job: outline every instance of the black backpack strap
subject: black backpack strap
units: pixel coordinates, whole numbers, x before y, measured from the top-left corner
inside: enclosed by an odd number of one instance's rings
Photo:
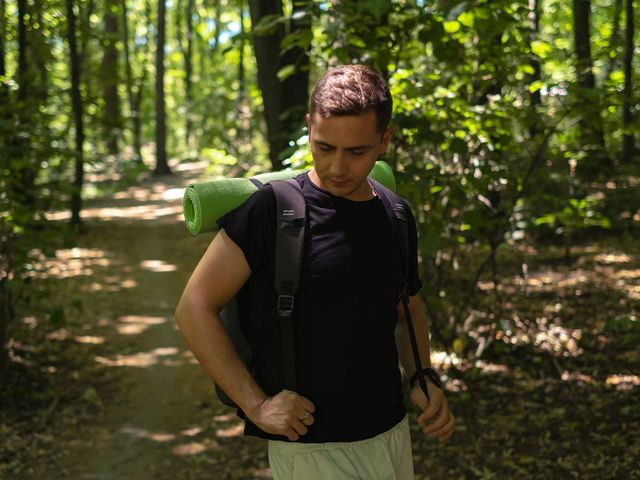
[[[415,332],[408,305],[409,301],[408,273],[409,265],[409,245],[408,220],[404,205],[400,197],[380,183],[373,179],[369,178],[375,192],[380,199],[384,206],[391,223],[394,235],[399,244],[403,267],[403,280],[400,295],[402,300],[405,317],[410,337],[416,372],[421,372],[423,369]],[[419,375],[419,381],[420,385],[428,400],[429,398],[427,385],[424,375]]]
[[[284,373],[285,388],[296,392],[296,376],[293,319],[294,299],[298,290],[302,261],[306,219],[306,206],[300,186],[294,178],[284,180],[276,180],[269,182],[273,188],[276,200],[275,276],[275,289],[278,295],[277,302],[277,313],[281,327],[283,349]]]

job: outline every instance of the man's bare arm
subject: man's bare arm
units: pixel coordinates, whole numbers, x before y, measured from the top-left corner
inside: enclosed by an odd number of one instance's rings
[[[422,412],[418,418],[418,423],[423,424],[423,432],[438,438],[440,442],[444,442],[452,435],[455,424],[455,419],[448,406],[448,402],[443,391],[428,380],[427,385],[429,396],[429,401],[418,384],[411,391],[410,398],[413,404],[417,406]],[[423,369],[431,366],[430,355],[429,324],[425,308],[418,294],[410,297],[409,310],[414,328]],[[398,306],[398,323],[396,329],[396,339],[399,356],[404,369],[409,378],[414,374],[415,368],[409,332],[402,302]]]
[[[241,249],[221,230],[213,240],[192,274],[181,297],[175,312],[176,321],[188,345],[207,373],[247,415],[254,423],[267,432],[286,435],[292,440],[296,440],[298,436],[307,433],[307,426],[314,420],[306,415],[306,411],[313,413],[314,407],[310,401],[292,392],[283,392],[273,397],[268,397],[255,381],[239,358],[218,313],[240,290],[252,273]],[[305,424],[298,420],[306,416]]]

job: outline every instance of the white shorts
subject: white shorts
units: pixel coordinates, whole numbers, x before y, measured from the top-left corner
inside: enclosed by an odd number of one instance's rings
[[[269,462],[274,480],[357,480],[412,480],[414,476],[409,424],[408,417],[405,418],[388,431],[368,439],[352,442],[302,443],[294,442],[268,441]]]

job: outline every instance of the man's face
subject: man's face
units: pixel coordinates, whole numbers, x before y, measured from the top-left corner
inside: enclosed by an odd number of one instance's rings
[[[312,117],[308,114],[307,121],[311,151],[314,162],[314,168],[309,174],[313,183],[334,195],[353,200],[365,200],[372,197],[371,188],[366,179],[379,156],[386,151],[392,134],[390,127],[382,136],[377,130],[375,112],[370,111],[356,116],[336,116],[324,118],[317,114]]]

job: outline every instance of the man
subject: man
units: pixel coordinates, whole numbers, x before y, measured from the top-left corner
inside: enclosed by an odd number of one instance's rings
[[[297,392],[283,390],[281,342],[275,311],[274,270],[275,204],[273,189],[268,184],[218,222],[220,230],[192,274],[176,310],[176,318],[186,341],[205,370],[239,407],[246,421],[245,433],[269,439],[269,461],[275,479],[414,478],[408,422],[403,401],[398,358],[411,378],[415,369],[403,310],[398,294],[402,279],[402,259],[387,213],[367,178],[379,156],[386,151],[393,133],[389,125],[393,103],[387,85],[378,74],[364,66],[350,65],[329,70],[313,89],[307,121],[314,169],[297,177],[308,209],[308,230],[300,282],[294,310]],[[418,420],[425,432],[445,442],[453,432],[454,418],[436,377],[427,381],[430,402],[417,383],[410,391],[410,401],[421,410]],[[414,217],[407,204],[403,205],[409,222],[409,310],[414,323],[423,367],[431,366],[427,316],[418,294],[422,285],[417,272],[417,237]],[[217,313],[239,292],[249,307],[247,328],[254,355],[254,371],[252,377],[236,354]]]

